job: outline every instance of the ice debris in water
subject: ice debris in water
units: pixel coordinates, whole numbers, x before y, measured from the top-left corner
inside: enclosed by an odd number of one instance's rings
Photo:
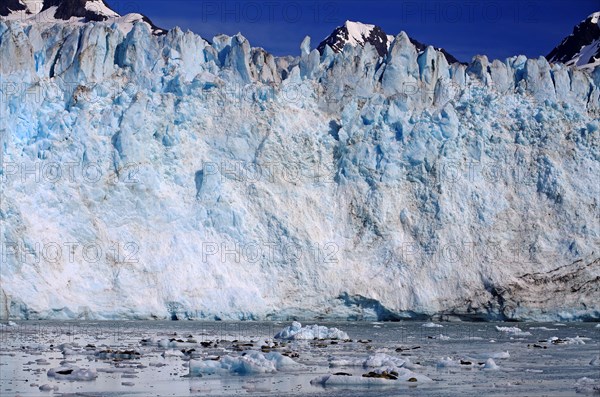
[[[499,368],[499,367],[492,358],[488,358],[482,369],[485,370],[498,370]]]
[[[278,332],[275,336],[276,339],[306,340],[321,339],[338,339],[343,340],[350,339],[347,333],[336,328],[330,328],[323,326],[315,325],[311,325],[303,327],[300,322],[294,321],[291,326],[285,328]]]
[[[439,328],[443,327],[443,325],[434,323],[433,322],[429,322],[424,324],[421,326],[428,328]]]
[[[292,369],[302,366],[289,358],[277,352],[263,353],[256,351],[245,351],[239,356],[226,355],[214,360],[210,359],[206,360],[190,360],[189,365],[189,376],[198,376],[223,373],[227,373],[243,375],[247,375],[265,373],[273,373],[285,369]]]
[[[348,366],[346,367],[358,366],[366,368],[383,367],[402,367],[407,361],[399,357],[395,357],[382,353],[377,353],[372,355],[365,359],[360,358],[354,359],[338,359],[331,357],[329,360],[329,367],[337,367]]]
[[[496,330],[500,332],[503,332],[515,335],[516,336],[528,336],[532,335],[530,332],[524,331],[517,327],[503,327],[495,326]]]
[[[68,365],[49,369],[46,376],[55,378],[58,380],[81,381],[89,381],[93,380],[97,378],[97,372],[93,369],[83,369],[76,366]]]

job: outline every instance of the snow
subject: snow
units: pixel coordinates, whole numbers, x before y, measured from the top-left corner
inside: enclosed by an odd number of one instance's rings
[[[19,11],[13,12],[5,17],[0,17],[0,20],[15,21],[20,21],[26,24],[58,24],[68,26],[79,26],[84,27],[90,24],[83,21],[83,18],[73,17],[67,20],[59,19],[55,18],[57,7],[53,6],[41,12],[44,3],[37,0],[24,1],[28,8],[29,14],[24,11]],[[86,9],[100,15],[105,16],[109,19],[103,22],[94,22],[101,25],[114,26],[124,35],[128,34],[132,30],[135,23],[140,23],[150,28],[150,24],[143,20],[144,16],[138,13],[130,13],[122,16],[111,9],[101,0],[88,0],[85,4]]]
[[[103,0],[88,0],[85,5],[85,8],[90,11],[92,11],[98,14],[107,16],[108,17],[117,17],[120,15],[108,7],[106,5]]]
[[[350,339],[348,334],[336,328],[328,328],[324,326],[312,325],[302,327],[301,323],[297,322],[293,322],[292,325],[285,328],[278,332],[274,337],[278,339],[306,340],[321,339],[338,339],[343,340]]]
[[[197,35],[176,30],[158,38],[145,24],[135,24],[127,34],[107,23],[2,21],[0,56],[11,61],[0,63],[3,172],[0,183],[2,224],[0,242],[14,242],[19,249],[2,244],[0,311],[2,318],[89,319],[181,319],[264,320],[302,318],[385,320],[403,318],[434,318],[438,312],[489,319],[560,321],[596,318],[598,291],[569,292],[580,285],[592,285],[600,237],[594,232],[598,186],[588,182],[600,173],[598,146],[599,79],[597,74],[522,56],[491,63],[482,57],[467,65],[446,65],[435,49],[419,54],[405,33],[398,34],[385,59],[358,47],[324,56],[278,58],[252,47],[243,36],[219,37],[210,44]],[[298,337],[348,337],[344,332],[309,326]],[[62,165],[63,175],[54,182],[40,170],[50,164]],[[93,263],[85,246],[94,243],[100,254]],[[61,258],[49,258],[50,247],[62,247]],[[366,33],[368,27],[351,25],[353,35]],[[99,169],[99,179],[89,179],[88,170]]]
[[[364,43],[366,38],[371,34],[371,32],[375,27],[375,25],[361,23],[347,20],[344,25],[347,29],[349,35],[347,43],[353,46],[360,45]]]

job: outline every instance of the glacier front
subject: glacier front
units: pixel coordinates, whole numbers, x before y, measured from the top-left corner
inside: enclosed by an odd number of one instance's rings
[[[393,319],[416,318],[510,320],[588,320],[600,318],[600,240],[599,226],[600,124],[600,68],[582,70],[518,56],[501,61],[478,56],[469,64],[449,63],[433,46],[419,52],[404,32],[394,37],[388,53],[381,57],[373,46],[346,46],[339,54],[326,47],[321,55],[306,38],[297,57],[276,57],[252,45],[241,35],[215,37],[211,43],[190,32],[174,29],[163,35],[153,35],[148,24],[136,23],[127,31],[105,22],[80,23],[1,21],[0,25],[2,158],[0,228],[2,246],[0,313],[3,318],[107,319],[148,318],[233,319]]]

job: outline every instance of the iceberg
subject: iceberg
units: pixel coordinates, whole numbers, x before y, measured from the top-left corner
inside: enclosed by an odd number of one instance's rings
[[[274,337],[276,339],[304,340],[323,339],[336,339],[345,340],[350,339],[347,333],[336,328],[329,328],[324,326],[312,325],[302,327],[300,322],[294,321],[292,325],[285,328],[278,332]]]

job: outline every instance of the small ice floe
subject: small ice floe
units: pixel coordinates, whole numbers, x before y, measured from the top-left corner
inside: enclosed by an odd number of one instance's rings
[[[511,334],[517,336],[528,336],[532,335],[530,332],[524,331],[517,327],[501,327],[497,326],[495,327],[497,331],[506,333]]]
[[[457,367],[460,365],[458,361],[456,361],[449,357],[446,357],[441,359],[436,363],[436,367],[438,368],[442,368]]]
[[[564,326],[562,327],[566,326],[566,324],[560,323],[554,323],[551,325],[558,326]]]
[[[404,359],[388,355],[384,353],[377,353],[366,358],[348,359],[341,359],[329,358],[329,367],[361,367],[366,368],[389,367],[402,367],[407,362]]]
[[[440,335],[428,336],[429,339],[435,339],[445,341],[447,341],[451,339],[450,337],[442,334],[438,334]]]
[[[52,377],[58,380],[87,381],[91,381],[97,378],[97,374],[95,370],[91,369],[83,369],[76,366],[60,366],[62,367],[53,368],[47,371],[47,377]]]
[[[380,368],[366,373],[361,376],[354,376],[350,374],[341,372],[321,376],[311,380],[311,384],[315,385],[330,386],[395,386],[408,383],[425,383],[433,381],[426,376],[414,372],[404,368]]]
[[[499,367],[492,358],[488,358],[482,368],[482,370],[498,370],[499,368]]]
[[[430,322],[422,324],[423,327],[430,328],[442,328],[443,326],[444,325],[433,323],[434,322]]]
[[[126,386],[135,386],[135,383],[133,382],[121,382],[121,385]]]
[[[162,339],[157,341],[157,343],[158,347],[165,348],[189,348],[193,347],[197,345],[196,341],[191,339],[186,341],[182,339],[171,338],[169,339]]]
[[[274,373],[283,370],[295,369],[302,365],[283,355],[277,352],[264,353],[257,351],[245,351],[239,356],[232,356],[228,355],[219,357],[215,360],[190,360],[189,365],[189,376],[198,376],[223,373],[246,375],[265,373]]]
[[[596,324],[595,328],[600,328],[600,323],[598,324]]]
[[[600,366],[600,356],[593,358],[589,363],[589,365],[594,366]]]
[[[551,331],[556,331],[559,329],[555,328],[549,328],[542,326],[540,327],[529,327],[530,330],[534,330]]]
[[[304,340],[323,339],[336,339],[345,340],[350,339],[347,333],[336,328],[330,328],[323,326],[315,325],[311,325],[303,327],[300,322],[294,321],[292,325],[285,328],[278,332],[274,337],[276,339]]]
[[[113,373],[130,374],[134,374],[138,373],[135,368],[127,367],[111,367],[109,368],[99,368],[98,367],[97,372],[108,373]]]
[[[480,353],[468,354],[467,357],[472,359],[476,359],[485,360],[489,358],[496,359],[505,359],[510,358],[510,355],[508,351],[503,351],[505,352],[488,352]]]
[[[107,350],[102,350],[95,353],[95,356],[102,359],[115,359],[113,358],[122,359],[127,359],[125,360],[140,358],[142,354],[136,350],[117,350],[105,349]]]
[[[454,360],[449,357],[445,357],[447,358],[443,358],[436,363],[436,367],[439,369],[446,368],[458,367],[470,369],[475,367],[479,364],[479,365],[483,365],[483,363],[479,363],[475,360],[471,358],[467,358],[458,360]]]
[[[160,355],[163,357],[182,357],[186,354],[178,350],[170,349],[165,351]]]
[[[42,391],[58,391],[58,386],[52,386],[48,384],[44,384],[44,385],[39,386],[39,390]]]
[[[556,337],[552,337],[547,340],[547,344],[548,343],[556,345],[562,344],[571,345],[584,345],[585,343],[584,339],[588,339],[586,338],[582,338],[578,336],[577,336],[573,338],[569,337],[563,339]]]
[[[545,372],[543,370],[529,369],[525,369],[525,372],[534,373],[541,373]]]
[[[592,394],[600,394],[600,381],[584,377],[577,380],[575,384],[576,391],[577,393]]]

